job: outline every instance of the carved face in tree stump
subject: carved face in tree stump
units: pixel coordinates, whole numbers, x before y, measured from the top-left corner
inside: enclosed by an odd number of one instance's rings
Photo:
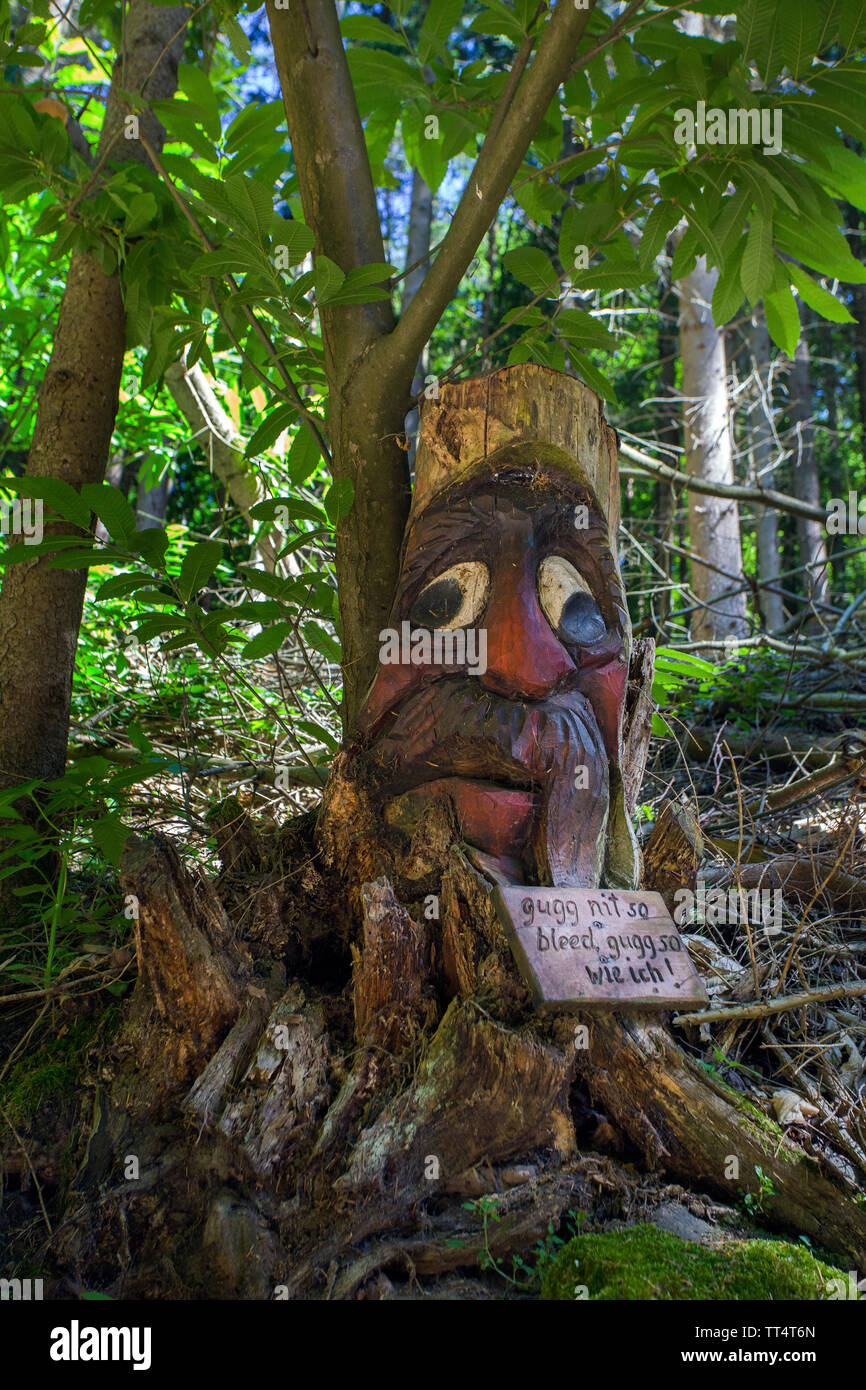
[[[608,851],[612,824],[622,829],[619,753],[628,664],[629,618],[612,543],[618,520],[615,442],[594,395],[573,379],[543,368],[522,366],[443,390],[441,401],[428,403],[422,416],[413,507],[405,538],[400,581],[388,628],[380,636],[380,667],[364,705],[358,735],[390,825],[410,830],[433,799],[449,798],[466,841],[495,876],[512,881],[596,887],[606,876],[620,884],[634,875]]]

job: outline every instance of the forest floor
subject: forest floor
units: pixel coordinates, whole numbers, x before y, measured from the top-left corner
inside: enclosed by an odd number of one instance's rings
[[[757,659],[665,710],[668,731],[653,740],[639,811],[639,836],[646,844],[664,806],[673,804],[692,839],[697,876],[694,909],[681,926],[713,1007],[725,1008],[726,1018],[697,1023],[685,1017],[670,1022],[680,1044],[708,1074],[779,1125],[793,1143],[866,1196],[866,741],[866,678],[845,667],[804,663],[793,668]],[[6,1242],[2,1273],[47,1273],[53,1297],[77,1297],[85,1290],[53,1263],[51,1250],[91,1124],[92,1091],[80,1083],[99,1071],[104,1050],[116,1033],[136,969],[128,935],[115,934],[68,953],[60,974],[46,986],[24,980],[0,990],[0,1244]],[[746,1174],[741,1203],[733,1206],[644,1170],[639,1156],[606,1115],[572,1092],[579,1151],[555,1180],[572,1184],[573,1201],[554,1202],[546,1222],[544,1184],[531,1164],[515,1169],[478,1165],[458,1194],[478,1233],[471,1261],[425,1279],[423,1271],[376,1272],[354,1296],[371,1298],[537,1298],[545,1272],[569,1238],[647,1223],[705,1246],[766,1234],[763,1217],[772,1205],[772,1183]],[[186,841],[179,848],[207,866],[213,861],[205,810],[216,802],[212,778],[172,786],[169,773],[153,803],[142,795],[125,820],[139,830],[167,829]],[[497,1255],[497,1230],[508,1217],[511,1194],[538,1187],[540,1219],[518,1257]],[[219,781],[275,830],[276,793],[247,772]],[[315,807],[318,790],[302,786],[291,795],[290,813]],[[23,951],[18,936],[0,960],[0,972]],[[76,886],[83,909],[93,885],[84,874]],[[179,810],[194,807],[198,836]],[[467,1235],[454,1228],[455,1250]]]

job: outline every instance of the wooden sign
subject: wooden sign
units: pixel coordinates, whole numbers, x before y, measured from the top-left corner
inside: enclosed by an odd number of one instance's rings
[[[699,1008],[708,1002],[707,994],[661,896],[657,893],[598,889],[499,886],[493,894],[497,912],[537,1007],[543,1010],[576,1010],[590,1007]]]

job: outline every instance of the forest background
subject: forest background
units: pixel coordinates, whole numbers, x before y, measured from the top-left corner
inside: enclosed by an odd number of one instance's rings
[[[305,214],[304,173],[332,128],[338,148],[347,111],[323,88],[293,153],[277,68],[289,61],[264,13],[224,4],[2,2],[0,446],[4,581],[0,601],[0,988],[16,1007],[55,1004],[79,980],[100,997],[127,994],[130,920],[117,872],[127,834],[166,831],[203,867],[214,863],[213,807],[230,793],[250,812],[280,821],[312,808],[365,688],[393,585],[420,406],[450,381],[528,360],[574,373],[600,394],[620,438],[623,518],[620,556],[635,634],[657,640],[655,745],[636,818],[645,834],[663,798],[681,790],[727,863],[836,842],[866,702],[866,6],[858,0],[747,0],[731,5],[575,4],[582,44],[521,144],[496,149],[505,96],[521,76],[550,12],[534,0],[336,5],[381,223],[381,256],[340,255],[372,208],[352,208],[332,237]],[[414,405],[360,467],[344,454],[332,428],[340,343],[393,309]],[[742,819],[743,794],[778,778],[771,740],[793,749],[775,819]],[[478,150],[504,182],[470,248]],[[824,764],[838,774],[785,797],[785,787]],[[55,1082],[49,1058],[31,1086],[34,1097]],[[274,29],[294,0],[270,11]],[[859,821],[844,843],[863,845]]]

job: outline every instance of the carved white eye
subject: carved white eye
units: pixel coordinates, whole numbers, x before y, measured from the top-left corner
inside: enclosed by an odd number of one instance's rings
[[[475,622],[483,610],[486,603],[489,586],[489,572],[486,565],[479,561],[465,561],[450,567],[424,588],[415,601],[409,615],[412,626],[442,630],[463,628]]]
[[[607,628],[599,607],[587,582],[569,561],[558,555],[546,556],[539,567],[537,579],[539,598],[545,614],[555,631],[566,640],[579,645],[592,645],[605,635]]]

